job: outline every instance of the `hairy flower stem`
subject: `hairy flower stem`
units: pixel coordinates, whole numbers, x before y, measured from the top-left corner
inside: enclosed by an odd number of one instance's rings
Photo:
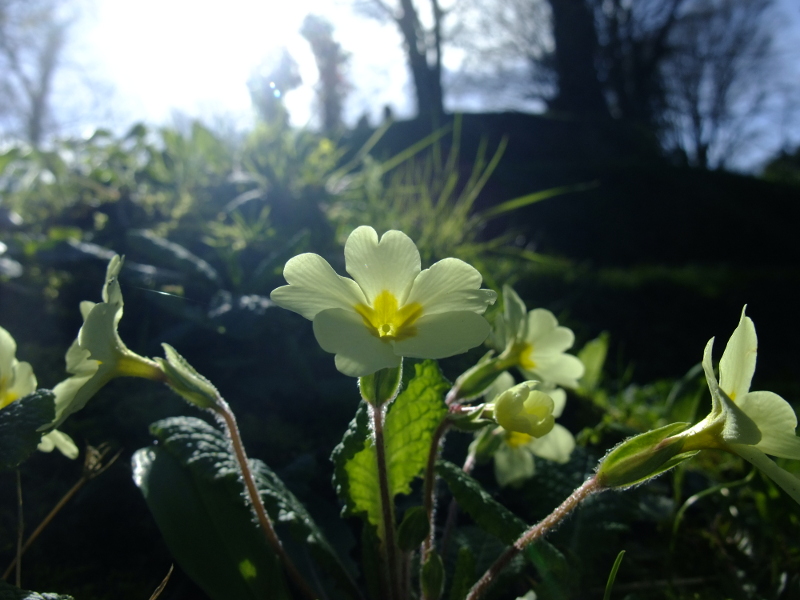
[[[370,411],[372,416],[380,494],[383,526],[383,534],[382,544],[388,576],[388,582],[389,594],[387,600],[402,600],[399,594],[399,576],[398,549],[396,545],[396,533],[392,498],[389,487],[384,435],[383,430],[384,412],[381,406],[374,406],[370,403]]]
[[[466,600],[478,600],[489,587],[495,578],[511,561],[515,557],[529,545],[541,538],[556,526],[588,496],[604,489],[595,477],[591,477],[578,488],[558,507],[548,516],[525,532],[522,536],[495,561],[468,593]]]
[[[245,451],[234,415],[226,401],[218,395],[215,403],[210,409],[220,417],[224,424],[233,448],[235,456],[241,472],[250,501],[255,512],[259,523],[266,536],[268,542],[279,557],[292,582],[302,594],[311,600],[318,598],[318,594],[310,588],[284,549],[281,542],[276,533],[259,494]]]
[[[435,485],[436,481],[435,470],[436,462],[440,453],[443,438],[451,423],[447,415],[441,422],[435,431],[432,437],[424,478],[423,495],[423,503],[429,525],[429,532],[422,544],[422,549],[421,566],[426,562],[433,547],[435,538],[434,516],[435,502]]]

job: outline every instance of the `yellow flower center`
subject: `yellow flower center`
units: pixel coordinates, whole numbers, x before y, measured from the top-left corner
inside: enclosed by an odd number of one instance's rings
[[[399,307],[396,297],[386,289],[375,297],[372,307],[364,304],[357,304],[354,308],[358,314],[362,316],[363,321],[373,335],[385,341],[406,339],[412,337],[417,333],[413,323],[424,313],[421,305],[415,302]]]
[[[522,348],[519,355],[519,364],[523,369],[528,370],[535,370],[536,364],[532,357],[533,357],[533,346],[529,343],[525,343]]]
[[[0,378],[0,409],[4,408],[10,404],[14,401],[18,399],[18,395],[8,390],[8,379],[5,375]]]
[[[524,433],[518,432],[508,432],[506,436],[506,441],[509,446],[513,448],[518,448],[527,445],[533,438],[529,435]]]

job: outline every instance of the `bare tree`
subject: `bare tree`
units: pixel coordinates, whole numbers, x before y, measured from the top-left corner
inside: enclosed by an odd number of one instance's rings
[[[324,18],[314,15],[309,15],[305,18],[301,29],[301,33],[309,43],[313,52],[319,73],[319,82],[317,86],[317,101],[321,114],[323,131],[328,132],[336,132],[342,128],[342,115],[344,99],[351,87],[345,78],[344,70],[349,57],[342,49],[341,45],[333,39],[333,25]]]
[[[770,0],[695,0],[681,17],[670,38],[673,56],[660,67],[666,91],[667,106],[664,113],[667,126],[664,132],[665,146],[683,150],[691,164],[706,168],[728,163],[746,142],[754,140],[765,127],[770,100],[775,92],[778,68],[772,56],[772,31],[767,29],[766,17],[771,4]]]
[[[15,137],[20,137],[35,147],[41,145],[47,132],[53,127],[54,119],[51,98],[55,75],[60,66],[60,61],[64,47],[68,22],[57,15],[58,0],[0,0],[0,117],[5,123],[4,129]]]
[[[413,0],[363,0],[355,5],[356,9],[363,14],[382,20],[389,20],[395,23],[403,37],[405,50],[414,85],[418,115],[433,119],[435,123],[444,112],[442,82],[442,56],[444,36],[443,29],[446,12],[442,7],[440,0],[427,0],[428,15],[420,14]]]

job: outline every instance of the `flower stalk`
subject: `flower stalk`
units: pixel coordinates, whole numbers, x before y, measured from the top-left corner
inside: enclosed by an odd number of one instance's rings
[[[465,600],[478,600],[487,590],[497,576],[507,567],[511,560],[519,554],[528,546],[541,538],[553,529],[581,503],[588,496],[607,489],[593,476],[585,482],[578,488],[558,507],[549,515],[528,530],[492,564],[478,581],[471,589]]]

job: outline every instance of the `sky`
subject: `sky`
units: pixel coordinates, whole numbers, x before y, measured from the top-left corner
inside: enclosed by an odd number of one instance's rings
[[[324,16],[336,24],[335,37],[352,55],[349,74],[351,81],[359,81],[359,89],[348,105],[346,119],[352,123],[366,110],[376,119],[385,104],[391,104],[396,114],[409,114],[412,108],[408,99],[408,80],[399,35],[394,25],[354,15],[348,3],[334,0],[225,0],[139,0],[135,3],[112,0],[94,0],[75,33],[80,55],[89,64],[94,77],[112,83],[119,118],[142,118],[157,122],[168,121],[174,110],[197,116],[249,114],[250,100],[246,83],[253,70],[285,46],[298,63],[304,84],[284,97],[294,124],[306,125],[312,117],[313,86],[318,75],[309,45],[298,33],[305,15],[311,13]]]

